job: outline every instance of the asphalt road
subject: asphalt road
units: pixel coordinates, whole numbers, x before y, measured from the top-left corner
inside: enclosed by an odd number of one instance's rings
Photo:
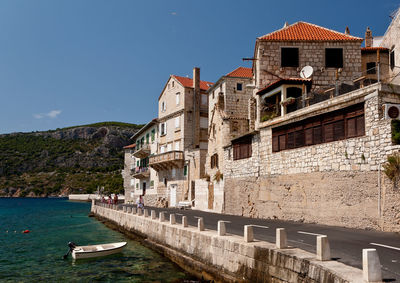
[[[362,249],[367,248],[375,248],[378,252],[382,268],[382,275],[385,282],[400,282],[400,235],[396,233],[381,232],[322,225],[276,220],[257,219],[231,215],[220,214],[187,209],[144,207],[149,210],[155,210],[158,218],[160,211],[166,211],[166,219],[169,219],[169,213],[176,213],[176,222],[181,223],[182,215],[186,215],[189,226],[197,226],[197,217],[203,217],[205,228],[211,230],[217,230],[217,222],[220,220],[227,221],[226,226],[227,233],[243,236],[244,225],[257,225],[265,227],[254,227],[254,238],[258,240],[263,240],[274,243],[275,239],[276,228],[285,228],[287,233],[288,241],[288,245],[302,249],[312,253],[316,253],[316,237],[319,235],[327,235],[330,243],[332,259],[357,268],[362,268]]]

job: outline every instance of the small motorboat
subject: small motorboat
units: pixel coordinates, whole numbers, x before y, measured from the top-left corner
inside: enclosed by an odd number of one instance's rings
[[[72,255],[73,259],[79,259],[99,257],[105,256],[118,253],[122,251],[123,249],[127,244],[127,242],[122,242],[102,244],[95,245],[81,246],[77,246],[73,243],[71,242],[67,244],[70,248],[70,251]]]

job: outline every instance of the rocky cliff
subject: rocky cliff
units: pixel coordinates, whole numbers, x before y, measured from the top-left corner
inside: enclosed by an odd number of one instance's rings
[[[105,191],[115,192],[123,189],[120,171],[123,167],[123,147],[131,142],[130,137],[140,129],[141,125],[112,122],[106,122],[89,125],[72,127],[43,132],[0,134],[0,196],[40,196],[66,194],[73,192],[89,193],[103,187]]]

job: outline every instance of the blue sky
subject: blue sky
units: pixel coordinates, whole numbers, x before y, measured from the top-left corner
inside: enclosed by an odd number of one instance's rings
[[[117,121],[133,123],[145,123],[157,116],[157,99],[170,74],[192,77],[192,67],[201,67],[201,80],[214,81],[239,66],[251,66],[241,58],[253,56],[255,38],[281,28],[286,21],[291,24],[297,21],[305,21],[343,32],[348,25],[352,35],[363,37],[367,26],[371,28],[374,35],[383,35],[390,22],[389,16],[400,4],[395,1],[287,1],[212,1],[184,0],[180,1],[88,0],[1,0],[0,8],[0,133],[37,131],[104,121]]]

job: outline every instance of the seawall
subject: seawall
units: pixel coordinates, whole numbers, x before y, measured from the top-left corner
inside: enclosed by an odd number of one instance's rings
[[[217,232],[211,230],[199,231],[197,227],[184,227],[180,224],[172,224],[168,221],[161,222],[159,218],[153,219],[149,216],[140,215],[109,208],[102,205],[95,205],[92,201],[92,213],[98,217],[105,219],[125,230],[144,238],[153,245],[155,249],[162,250],[166,256],[192,274],[207,279],[213,279],[218,282],[339,282],[362,282],[362,271],[335,261],[318,261],[315,255],[296,248],[278,249],[274,244],[263,241],[245,242],[243,237],[234,235],[218,236]]]

